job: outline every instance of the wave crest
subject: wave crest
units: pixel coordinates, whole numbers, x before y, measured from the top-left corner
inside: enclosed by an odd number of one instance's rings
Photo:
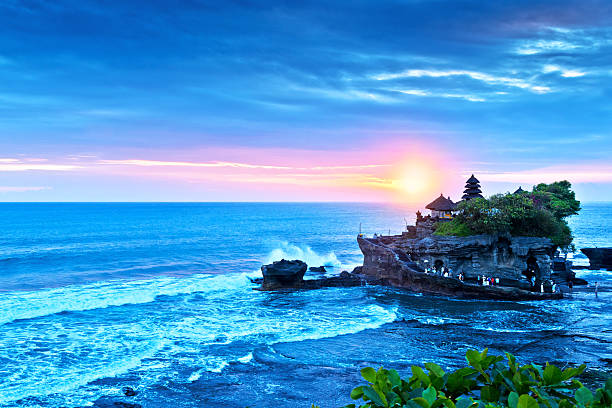
[[[282,242],[279,248],[272,250],[263,263],[267,264],[284,259],[291,260],[298,259],[304,261],[308,266],[319,267],[317,266],[341,267],[342,263],[338,259],[333,250],[326,254],[319,254],[310,247],[305,245],[298,246],[287,242]]]

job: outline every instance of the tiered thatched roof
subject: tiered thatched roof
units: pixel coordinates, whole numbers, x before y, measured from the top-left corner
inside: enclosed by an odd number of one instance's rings
[[[469,200],[475,198],[483,198],[482,192],[480,188],[481,187],[478,179],[472,174],[470,178],[466,182],[464,193],[462,197],[463,200]]]

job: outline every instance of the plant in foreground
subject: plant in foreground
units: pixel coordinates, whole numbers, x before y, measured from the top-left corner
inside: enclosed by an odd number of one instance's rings
[[[412,376],[406,380],[402,379],[396,371],[381,368],[377,371],[370,367],[361,370],[361,374],[368,384],[355,388],[351,393],[351,399],[365,401],[361,408],[389,407],[410,408],[495,408],[499,407],[522,408],[567,408],[571,407],[596,408],[612,408],[612,378],[608,378],[603,388],[597,389],[594,393],[574,378],[585,370],[585,364],[575,368],[561,369],[548,363],[543,367],[535,364],[519,365],[512,354],[506,352],[506,357],[489,355],[485,351],[467,350],[466,357],[469,366],[448,373],[434,363],[424,363],[427,373],[420,367],[412,365]],[[356,404],[349,404],[344,408],[355,408]]]

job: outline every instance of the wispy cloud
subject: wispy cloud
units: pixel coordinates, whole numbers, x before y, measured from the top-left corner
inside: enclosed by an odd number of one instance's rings
[[[11,158],[0,159],[0,172],[10,172],[33,171],[71,171],[83,168],[77,165],[55,164],[41,164],[39,161],[43,159],[34,160],[28,159],[28,163],[19,159]]]
[[[412,78],[429,77],[438,78],[458,76],[466,76],[475,80],[494,85],[501,85],[525,89],[537,93],[547,93],[551,91],[550,87],[535,84],[523,79],[504,76],[497,76],[477,71],[463,70],[446,70],[424,69],[411,69],[396,73],[385,73],[376,75],[371,78],[381,81],[391,80],[405,78]]]
[[[582,71],[576,70],[566,69],[561,67],[557,65],[545,65],[542,70],[542,72],[546,73],[559,72],[562,77],[570,78],[577,77],[581,77],[587,74],[587,73]]]
[[[189,167],[212,168],[234,168],[255,169],[278,170],[326,170],[349,169],[388,167],[388,164],[342,165],[302,167],[275,165],[219,161],[207,162],[160,161],[156,160],[150,160],[130,159],[128,160],[102,160],[98,161],[99,164],[108,165],[121,165],[147,167]]]
[[[500,182],[527,183],[534,184],[542,182],[550,182],[562,180],[568,180],[573,183],[608,183],[612,182],[612,166],[608,165],[569,165],[567,166],[553,166],[523,171],[503,172],[482,172],[479,176],[480,181]]]
[[[41,186],[0,186],[0,193],[16,193],[27,192],[38,191],[47,190],[51,189],[51,187]]]
[[[473,102],[483,102],[487,100],[482,97],[467,94],[449,93],[439,93],[427,91],[419,89],[410,89],[406,90],[400,89],[393,89],[390,91],[398,92],[403,94],[410,95],[425,97],[434,97],[447,98],[464,99]]]
[[[520,55],[531,55],[548,52],[559,51],[568,51],[577,49],[583,47],[580,45],[571,43],[566,41],[550,40],[538,40],[534,41],[529,41],[523,44],[516,49],[516,53]]]
[[[596,25],[592,27],[585,25],[584,28],[571,29],[563,27],[546,27],[539,32],[536,38],[526,40],[522,40],[514,47],[514,53],[521,55],[527,56],[543,54],[560,54],[595,53],[599,52],[601,48],[612,45],[612,38],[609,27],[599,27]]]

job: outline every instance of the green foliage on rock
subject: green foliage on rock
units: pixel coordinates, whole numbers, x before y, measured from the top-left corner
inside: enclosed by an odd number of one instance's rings
[[[571,189],[571,185],[567,180],[550,184],[539,184],[533,188],[532,192],[513,193],[492,195],[489,199],[477,198],[459,203],[458,213],[448,226],[441,222],[436,229],[436,235],[449,235],[464,236],[468,231],[474,234],[502,234],[506,233],[516,236],[526,236],[547,237],[551,239],[555,245],[562,247],[569,247],[573,239],[570,229],[565,218],[571,215],[577,214],[580,209],[580,202],[575,199],[575,194]]]
[[[466,357],[469,366],[448,373],[434,363],[425,363],[424,368],[412,365],[412,377],[403,380],[396,371],[381,368],[377,371],[370,367],[361,370],[362,377],[369,383],[355,388],[351,393],[351,399],[364,401],[362,405],[350,404],[344,408],[443,408],[612,408],[612,377],[607,380],[604,387],[597,389],[594,393],[574,378],[584,371],[585,365],[563,370],[553,365],[540,366],[535,364],[519,365],[513,355],[506,353],[506,357],[488,355],[488,351],[467,350]]]
[[[469,229],[466,224],[459,222],[455,219],[448,221],[440,222],[436,224],[435,229],[434,235],[438,235],[449,236],[449,235],[456,236],[467,236],[474,235],[473,231]]]

